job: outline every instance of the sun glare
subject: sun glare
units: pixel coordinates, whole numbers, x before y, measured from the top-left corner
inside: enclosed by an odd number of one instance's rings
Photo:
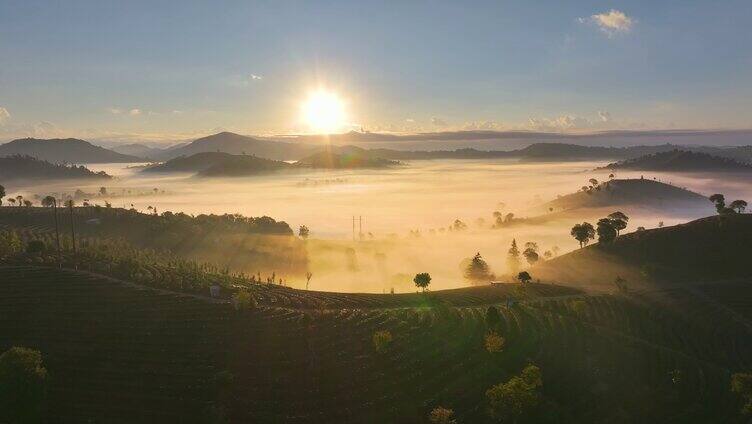
[[[302,105],[303,120],[308,126],[310,130],[316,133],[334,133],[340,131],[343,127],[345,123],[345,111],[343,101],[334,93],[323,90],[319,90],[311,93]]]

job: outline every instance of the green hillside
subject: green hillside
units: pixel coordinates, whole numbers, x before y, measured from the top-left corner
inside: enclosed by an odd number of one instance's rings
[[[730,372],[752,366],[752,346],[749,328],[735,322],[724,308],[686,291],[676,290],[655,295],[601,296],[562,295],[567,289],[536,293],[538,286],[530,286],[531,296],[512,306],[497,303],[501,318],[490,326],[485,317],[488,298],[452,303],[461,290],[434,306],[388,306],[390,295],[340,295],[312,294],[312,298],[327,299],[326,307],[310,308],[296,306],[295,297],[308,298],[309,292],[269,290],[260,286],[254,292],[259,306],[238,313],[226,302],[137,287],[93,274],[27,266],[0,268],[0,348],[22,345],[41,350],[52,378],[49,407],[58,422],[301,422],[425,422],[428,412],[439,405],[454,409],[459,422],[491,423],[486,413],[485,389],[509,378],[531,361],[542,369],[544,402],[528,419],[537,422],[738,422],[735,400],[728,391]],[[491,327],[506,339],[502,352],[485,351],[483,339]],[[376,351],[371,340],[375,331],[389,331],[394,339],[383,351]],[[426,299],[446,296],[439,291]]]

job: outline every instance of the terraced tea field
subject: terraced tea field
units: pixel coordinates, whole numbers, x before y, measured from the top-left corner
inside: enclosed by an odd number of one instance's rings
[[[585,296],[570,289],[547,285],[485,287],[405,295],[379,295],[308,292],[261,284],[252,291],[260,306],[239,313],[226,301],[145,288],[89,273],[28,266],[0,267],[0,349],[20,344],[41,350],[52,378],[50,408],[61,422],[202,422],[223,417],[230,422],[424,422],[429,411],[439,405],[454,409],[460,423],[487,423],[485,390],[515,374],[530,361],[541,367],[544,378],[544,417],[551,422],[620,420],[657,422],[733,422],[737,405],[728,392],[730,372],[751,368],[752,344],[748,328],[729,319],[728,310],[715,306],[703,308],[703,297],[681,290],[662,292],[660,296]],[[496,329],[506,340],[501,353],[488,353],[482,343],[490,327],[485,317],[489,304],[497,305],[501,319]],[[385,351],[376,352],[371,339],[375,331],[388,330],[394,338]],[[510,295],[519,303],[505,306]],[[663,307],[669,299],[675,306]]]

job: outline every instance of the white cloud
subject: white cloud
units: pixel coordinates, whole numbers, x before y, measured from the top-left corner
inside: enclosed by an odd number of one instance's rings
[[[598,111],[599,119],[600,117],[601,122],[607,122],[611,121],[611,114],[607,111]]]
[[[123,112],[121,109],[112,107],[106,109],[107,111],[108,112],[114,115],[118,115],[122,113]]]
[[[415,123],[416,122],[415,119],[411,118],[407,118],[406,120],[405,118],[405,122],[411,124]]]
[[[471,121],[465,123],[461,129],[471,131],[479,131],[477,130],[486,131],[500,131],[510,129],[503,124],[493,121]]]
[[[9,120],[11,116],[9,112],[6,108],[2,107],[0,107],[0,125],[4,124],[7,120]]]
[[[590,17],[577,19],[581,23],[589,23],[594,24],[609,37],[613,37],[618,34],[627,33],[632,29],[636,21],[634,18],[627,16],[624,12],[613,9],[609,11],[610,12],[591,15]]]
[[[543,118],[530,118],[528,121],[528,127],[535,130],[542,131],[563,131],[592,128],[593,124],[589,119],[582,117],[570,115],[562,115],[553,119]]]
[[[142,114],[142,112],[141,110],[137,108],[133,108],[127,113],[132,116],[137,116]]]
[[[434,126],[443,127],[447,125],[446,121],[436,117],[432,117],[431,120],[431,122]]]
[[[250,73],[249,78],[252,81],[257,80],[255,81],[261,80],[264,78],[260,75],[255,74],[251,74]]]

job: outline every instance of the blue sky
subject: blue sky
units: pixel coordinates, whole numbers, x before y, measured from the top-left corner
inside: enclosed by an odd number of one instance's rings
[[[284,1],[201,2],[17,1],[0,0],[0,140],[20,135],[71,135],[94,138],[181,138],[223,129],[252,134],[301,132],[300,104],[309,92],[321,86],[338,94],[346,104],[348,126],[384,131],[432,131],[473,128],[578,131],[621,128],[748,128],[752,119],[752,3],[748,1],[521,1],[467,2],[417,1],[383,2],[325,1],[292,2]]]

